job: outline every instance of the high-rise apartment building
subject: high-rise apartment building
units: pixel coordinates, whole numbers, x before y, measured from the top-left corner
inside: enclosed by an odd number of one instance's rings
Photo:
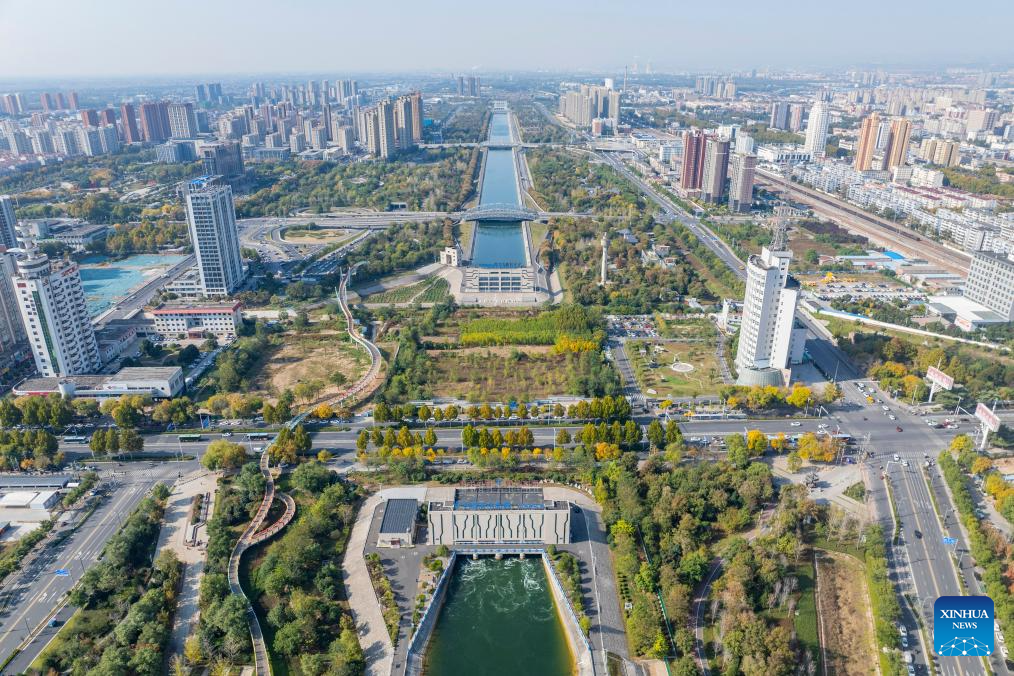
[[[397,98],[393,103],[393,108],[395,124],[395,129],[396,145],[399,150],[410,150],[415,144],[412,129],[412,111],[411,100],[406,96]]]
[[[8,355],[15,347],[23,345],[27,339],[14,286],[14,279],[17,275],[17,264],[15,254],[4,250],[0,247],[0,358],[7,359],[6,366],[13,366]]]
[[[409,95],[412,119],[412,134],[415,143],[420,143],[423,138],[423,132],[424,106],[421,92],[417,91]]]
[[[125,103],[121,105],[120,112],[121,122],[123,130],[123,136],[124,142],[130,144],[141,143],[143,139],[139,131],[136,114],[133,104]]]
[[[822,101],[816,101],[811,108],[807,122],[804,146],[804,151],[809,153],[813,159],[823,158],[826,153],[826,142],[828,129],[829,115],[826,103]]]
[[[189,102],[183,103],[169,103],[167,109],[171,138],[182,139],[190,139],[195,138],[198,132],[198,126],[193,104]]]
[[[904,118],[896,118],[891,121],[890,141],[885,153],[885,169],[888,170],[906,165],[911,132],[911,122]]]
[[[752,204],[753,186],[757,159],[756,155],[736,153],[732,155],[730,163],[730,185],[728,203],[730,211],[742,213],[749,212]]]
[[[96,372],[102,366],[77,263],[69,261],[52,261],[35,247],[34,242],[28,242],[25,253],[17,259],[17,274],[13,281],[22,322],[32,350],[38,372],[44,377],[76,375]]]
[[[691,131],[686,131],[682,133],[683,149],[683,158],[681,166],[680,184],[684,190],[696,190],[701,188],[703,178],[705,158],[705,152],[707,137],[698,128]]]
[[[960,143],[937,138],[931,138],[923,140],[920,146],[919,154],[920,158],[927,162],[946,167],[957,166],[960,162]]]
[[[148,143],[163,143],[171,137],[168,109],[168,103],[164,101],[142,103],[140,107],[140,122],[144,140]]]
[[[244,174],[244,167],[241,143],[234,141],[221,141],[223,142],[204,144],[200,150],[200,158],[203,163],[204,173],[212,176],[219,175],[229,179]]]
[[[771,104],[769,123],[769,127],[783,130],[788,129],[789,123],[789,104],[786,102],[778,101]]]
[[[783,371],[792,363],[801,362],[805,339],[805,329],[798,331],[794,329],[795,312],[799,294],[799,285],[788,273],[792,252],[787,250],[775,250],[764,246],[760,255],[751,255],[747,262],[747,276],[741,326],[736,358],[739,385],[784,385]]]
[[[873,112],[862,121],[855,147],[854,168],[858,171],[867,171],[871,169],[880,123],[880,117],[877,112]]]
[[[799,103],[792,103],[789,108],[789,131],[797,133],[801,130],[803,126],[802,122],[803,118],[804,106]]]
[[[725,185],[728,174],[730,140],[722,138],[709,138],[706,145],[704,169],[702,179],[701,196],[706,202],[717,203],[721,200],[725,190]]]
[[[2,195],[0,198],[0,247],[11,249],[18,247],[17,221],[12,198],[8,195]]]
[[[100,125],[100,120],[98,111],[91,109],[80,110],[80,117],[84,125],[96,127]]]
[[[231,187],[214,177],[207,176],[187,182],[184,186],[187,215],[191,239],[196,257],[202,295],[208,296],[224,296],[232,293],[240,287],[246,274],[243,269]]]
[[[1014,261],[1012,255],[987,251],[978,251],[973,255],[964,292],[964,296],[986,307],[1002,316],[1008,321],[1014,321]]]

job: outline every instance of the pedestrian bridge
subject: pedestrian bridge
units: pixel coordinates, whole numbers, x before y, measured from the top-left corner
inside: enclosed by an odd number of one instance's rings
[[[459,219],[466,221],[535,221],[539,216],[538,212],[511,204],[494,204],[481,205],[481,206],[461,212]]]

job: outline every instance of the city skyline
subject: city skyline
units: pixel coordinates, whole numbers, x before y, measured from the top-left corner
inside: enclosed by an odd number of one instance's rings
[[[852,4],[849,14],[796,1],[798,12],[765,12],[741,0],[732,1],[719,18],[705,7],[672,7],[652,2],[617,13],[611,3],[566,1],[550,7],[525,0],[514,4],[506,15],[479,12],[458,0],[401,8],[401,21],[388,23],[387,9],[366,5],[335,7],[313,0],[303,0],[289,10],[315,19],[292,24],[299,30],[285,31],[260,19],[274,8],[262,0],[245,4],[243,13],[228,4],[209,5],[188,1],[159,19],[159,34],[179,38],[152,40],[146,16],[122,0],[113,0],[98,7],[49,1],[40,3],[0,2],[1,79],[269,73],[435,71],[515,71],[618,70],[638,64],[639,71],[669,72],[699,69],[778,68],[798,63],[803,53],[808,70],[875,64],[921,66],[952,64],[1001,65],[1014,61],[1014,51],[1003,32],[1014,18],[1014,7],[996,0],[980,4],[979,15],[991,17],[972,34],[952,31],[966,17],[962,7],[937,0],[883,4],[865,0]],[[355,29],[387,21],[385,49],[377,49],[374,31]],[[187,49],[194,44],[218,44],[215,59],[208,59],[206,50]],[[865,22],[860,36],[850,18],[868,14],[878,20]],[[899,23],[920,40],[897,40]],[[59,22],[41,19],[60,14]]]

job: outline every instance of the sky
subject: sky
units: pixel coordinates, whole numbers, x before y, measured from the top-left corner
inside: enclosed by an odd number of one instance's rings
[[[837,3],[818,0],[694,0],[518,0],[496,3],[480,0],[355,0],[162,0],[0,0],[0,79],[274,73],[530,71],[534,70],[616,72],[635,63],[663,72],[779,68],[831,68],[873,64],[930,67],[955,64],[1014,65],[1014,42],[1008,38],[1014,19],[1012,0],[846,0]]]

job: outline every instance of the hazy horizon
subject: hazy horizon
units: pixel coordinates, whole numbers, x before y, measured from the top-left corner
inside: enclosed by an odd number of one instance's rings
[[[322,0],[298,0],[287,5],[258,0],[236,3],[179,0],[153,16],[127,0],[108,0],[100,5],[53,0],[0,0],[0,80],[39,80],[69,78],[177,77],[181,76],[322,73],[552,72],[618,72],[636,63],[642,73],[649,64],[655,72],[784,68],[816,70],[878,64],[913,68],[952,65],[1009,65],[1014,63],[1014,48],[1005,32],[1014,22],[1014,4],[992,0],[976,3],[974,15],[963,5],[940,0],[884,2],[858,0],[846,6],[788,0],[774,12],[742,0],[728,0],[719,15],[700,5],[676,8],[656,1],[629,8],[601,0],[560,0],[552,5],[520,0],[497,10],[453,0],[424,4],[335,6]]]

